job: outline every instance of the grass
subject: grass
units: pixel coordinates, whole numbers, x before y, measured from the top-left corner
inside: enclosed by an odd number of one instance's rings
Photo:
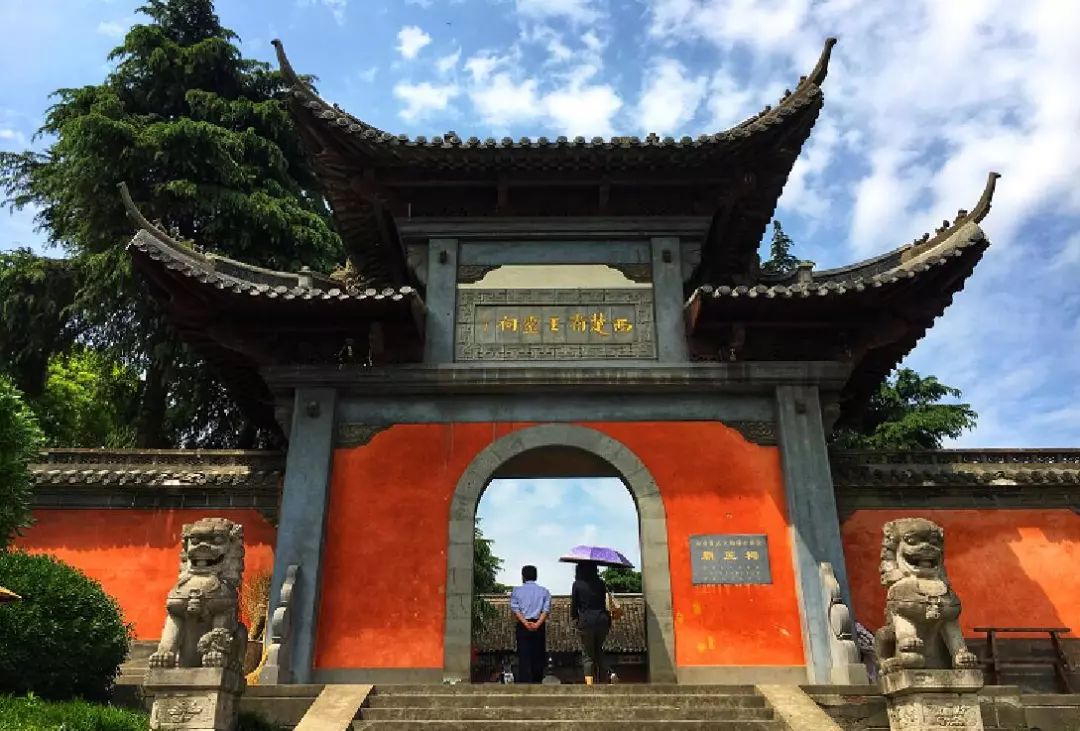
[[[0,731],[148,731],[148,714],[127,709],[81,701],[68,701],[60,702],[46,701],[32,695],[19,697],[0,695]],[[277,727],[254,714],[241,713],[237,731],[276,731]]]
[[[130,710],[80,701],[50,702],[31,695],[18,697],[0,695],[0,731],[148,731],[148,718],[146,714]]]

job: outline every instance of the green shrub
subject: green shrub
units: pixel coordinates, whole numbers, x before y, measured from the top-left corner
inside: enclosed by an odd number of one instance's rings
[[[0,374],[0,550],[4,550],[21,529],[30,525],[31,519],[30,501],[31,493],[31,480],[27,465],[37,456],[38,449],[43,445],[43,435],[33,414],[24,401],[22,394],[7,376]]]
[[[119,606],[97,583],[75,569],[51,557],[17,552],[0,553],[0,584],[22,596],[24,601],[0,605],[0,692],[17,694],[34,693],[45,698],[60,700],[72,698],[102,699],[106,697],[127,654],[131,636],[131,628],[124,624]]]
[[[148,719],[145,714],[129,710],[94,704],[84,701],[48,702],[34,696],[0,696],[0,730],[9,731],[147,731]]]

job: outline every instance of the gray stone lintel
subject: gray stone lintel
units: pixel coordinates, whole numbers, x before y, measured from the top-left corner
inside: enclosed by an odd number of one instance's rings
[[[528,393],[532,395],[564,393],[577,396],[598,393],[638,394],[647,393],[752,393],[772,395],[777,386],[817,385],[823,392],[837,392],[846,383],[851,371],[851,365],[827,361],[784,361],[756,362],[748,361],[731,363],[634,364],[588,363],[538,365],[529,363],[492,365],[484,364],[434,364],[370,367],[350,366],[275,366],[262,369],[262,375],[274,393],[285,394],[300,386],[336,389],[343,396],[392,395],[483,394]]]
[[[579,241],[528,241],[509,243],[504,241],[492,242],[469,242],[461,244],[460,265],[512,265],[535,264],[543,265],[574,264],[647,264],[650,260],[650,250],[648,241],[609,241],[601,242]]]
[[[453,499],[453,518],[449,524],[446,596],[446,620],[444,640],[444,674],[447,679],[469,678],[471,661],[471,590],[473,567],[473,529],[476,507],[484,490],[503,463],[519,454],[548,447],[571,447],[590,452],[609,463],[622,478],[638,505],[640,530],[649,673],[651,682],[675,682],[674,635],[666,522],[663,503],[655,482],[641,461],[624,445],[598,431],[574,424],[545,424],[516,431],[493,442],[474,458],[458,482]],[[651,516],[648,522],[640,519],[646,513]]]
[[[813,683],[829,683],[831,678],[830,628],[819,573],[819,566],[823,561],[832,564],[845,604],[851,605],[845,561],[825,438],[818,388],[811,386],[780,385],[776,389],[779,439],[797,590],[809,681]]]
[[[292,683],[309,683],[313,663],[326,514],[328,504],[337,394],[334,390],[325,388],[297,388],[295,398],[275,551],[275,560],[270,597],[278,597],[290,565],[300,565],[294,599],[290,607],[292,618]],[[270,616],[277,607],[270,607]]]
[[[512,217],[443,218],[419,217],[396,220],[398,231],[403,238],[421,240],[432,238],[489,239],[505,242],[533,239],[547,240],[560,239],[590,239],[602,245],[605,239],[622,239],[657,236],[703,237],[706,233],[711,220],[709,216],[630,216],[624,217],[560,217],[556,218]]]

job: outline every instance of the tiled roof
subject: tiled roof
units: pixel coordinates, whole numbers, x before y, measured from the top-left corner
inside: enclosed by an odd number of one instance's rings
[[[287,301],[364,302],[419,300],[419,295],[413,287],[351,289],[319,275],[306,272],[290,273],[263,269],[213,254],[203,254],[151,228],[142,228],[128,245],[133,255],[145,257],[166,269],[179,273],[199,283],[227,293]]]
[[[951,223],[947,221],[932,235],[928,233],[913,242],[882,255],[847,266],[817,272],[807,269],[787,275],[783,280],[773,283],[766,281],[750,286],[702,286],[690,297],[733,298],[809,298],[865,292],[910,280],[937,267],[943,267],[969,250],[985,248],[988,244],[985,234],[978,225],[989,212],[998,174],[990,173],[982,196],[972,212],[961,210]]]
[[[473,219],[507,215],[555,219],[571,216],[700,216],[712,219],[693,281],[742,273],[751,261],[791,170],[824,105],[822,89],[835,39],[829,38],[812,72],[803,78],[774,105],[725,131],[678,139],[658,136],[495,138],[463,137],[454,132],[425,137],[390,134],[321,99],[306,81],[294,71],[279,41],[274,41],[281,69],[291,88],[291,109],[298,129],[315,162],[317,172],[355,267],[377,281],[400,284],[410,282],[396,225],[398,221],[444,217]]]
[[[640,654],[646,651],[644,598],[639,594],[618,594],[617,598],[624,611],[620,620],[614,623],[605,645],[606,651],[613,653]],[[504,596],[484,596],[485,600],[495,608],[495,616],[474,634],[474,644],[477,651],[483,653],[515,652],[516,648],[514,620],[509,610],[509,597]],[[547,652],[552,653],[580,653],[580,644],[570,618],[570,596],[552,596],[552,612],[547,624]]]
[[[552,156],[562,151],[567,153],[565,161],[575,160],[584,167],[589,160],[602,167],[614,165],[649,165],[651,151],[656,151],[670,161],[672,152],[685,150],[698,157],[712,148],[723,149],[780,125],[801,109],[821,105],[820,85],[824,80],[835,39],[829,38],[811,75],[801,78],[794,92],[787,91],[775,107],[770,106],[728,130],[696,137],[684,136],[678,139],[649,134],[642,138],[634,136],[596,137],[518,138],[463,138],[452,131],[442,135],[413,137],[389,133],[371,125],[320,98],[293,69],[279,40],[273,40],[281,69],[292,86],[292,94],[308,115],[334,133],[345,133],[366,149],[394,160],[412,159],[409,153],[415,153],[418,161],[450,160],[452,155],[454,167],[463,168],[475,164],[506,163],[505,152],[526,153],[514,158],[516,165],[546,167],[557,164]],[[529,152],[542,152],[538,157]]]

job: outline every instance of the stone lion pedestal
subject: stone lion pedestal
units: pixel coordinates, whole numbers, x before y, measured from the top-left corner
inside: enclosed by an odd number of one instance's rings
[[[895,519],[884,525],[880,569],[882,582],[887,588],[884,624],[874,636],[880,672],[879,685],[886,699],[891,731],[984,731],[978,693],[984,685],[978,659],[968,649],[959,624],[962,603],[950,585],[944,563],[944,530],[938,525],[921,517]]]
[[[158,648],[148,659],[149,669],[143,685],[145,692],[154,698],[150,721],[151,731],[232,731],[237,723],[239,699],[245,688],[242,663],[246,647],[246,629],[238,617],[238,602],[244,555],[242,526],[223,518],[205,518],[182,528],[181,560],[178,580],[166,599],[166,618]]]
[[[886,698],[890,727],[894,731],[984,731],[978,694],[983,685],[982,671],[971,669],[939,669],[935,670],[897,670],[880,678],[880,687]]]
[[[243,677],[233,668],[208,668],[150,668],[144,682],[145,691],[154,697],[150,720],[150,728],[156,731],[231,731],[236,723],[239,699],[244,689]]]

